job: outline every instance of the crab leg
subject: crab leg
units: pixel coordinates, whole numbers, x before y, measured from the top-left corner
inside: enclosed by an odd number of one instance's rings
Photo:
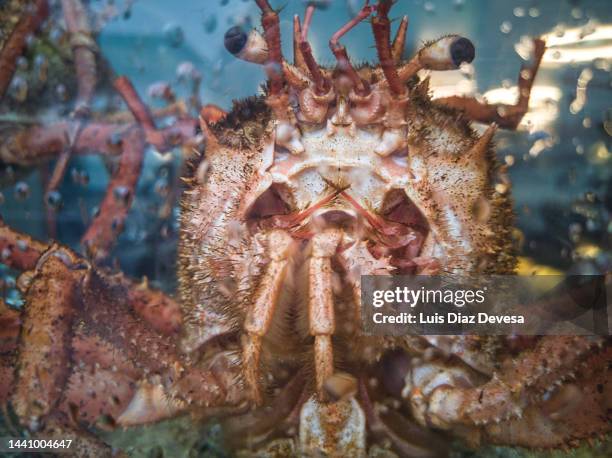
[[[388,12],[391,6],[391,0],[380,0],[377,7],[377,14],[372,20],[372,27],[375,38],[376,46],[380,63],[390,88],[392,92],[400,96],[404,95],[406,91],[405,87],[399,79],[396,67],[396,63],[390,43],[390,22],[388,16]],[[401,28],[397,35],[401,34]]]
[[[435,99],[434,103],[443,105],[461,110],[472,120],[484,123],[489,123],[494,122],[503,128],[515,130],[519,124],[521,120],[528,110],[528,106],[531,92],[546,46],[544,41],[540,39],[534,39],[534,56],[533,63],[529,66],[522,66],[519,73],[518,84],[519,94],[517,103],[513,105],[497,104],[490,104],[479,102],[475,98],[455,96]]]
[[[13,399],[15,410],[19,417],[33,429],[51,413],[60,400],[62,391],[69,377],[70,360],[72,332],[72,322],[80,302],[78,290],[89,269],[67,251],[59,250],[54,247],[47,252],[38,263],[34,277],[26,295],[27,306],[19,344],[19,366]]]
[[[247,332],[242,343],[246,383],[251,392],[251,398],[258,406],[263,402],[259,381],[259,363],[261,352],[262,338],[270,328],[274,311],[280,295],[289,260],[289,252],[293,241],[289,234],[281,230],[276,230],[269,233],[268,238],[268,247],[271,261],[267,268],[265,275],[255,296],[255,302],[247,313],[244,328]]]
[[[544,392],[553,386],[562,382],[573,373],[579,362],[585,358],[594,347],[603,342],[601,338],[590,337],[556,336],[544,336],[534,350],[523,353],[520,358],[502,370],[483,386],[472,388],[451,387],[447,385],[437,388],[429,398],[429,419],[432,424],[442,427],[456,423],[473,424],[485,424],[522,416],[527,394],[538,392]]]
[[[309,268],[309,295],[308,299],[309,325],[310,334],[315,337],[314,352],[317,390],[319,397],[323,398],[323,387],[325,380],[333,374],[333,351],[331,337],[335,330],[335,319],[332,286],[332,272],[331,259],[342,239],[342,232],[333,229],[316,234],[312,241],[312,251]]]
[[[272,8],[267,0],[255,0],[262,12],[262,18],[261,22],[264,29],[264,35],[268,46],[269,54],[269,63],[267,69],[271,84],[270,89],[272,95],[277,95],[281,92],[283,83],[281,68],[283,59],[282,55],[279,19],[278,15]]]

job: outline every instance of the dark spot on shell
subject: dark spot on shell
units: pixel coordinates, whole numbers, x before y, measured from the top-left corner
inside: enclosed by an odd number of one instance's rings
[[[458,67],[465,62],[469,63],[472,62],[475,56],[475,50],[474,46],[470,40],[464,37],[460,37],[451,44],[450,51],[451,57],[455,66]]]
[[[225,34],[224,39],[224,44],[227,50],[234,55],[240,53],[243,49],[247,41],[248,36],[241,26],[234,26],[229,29]]]

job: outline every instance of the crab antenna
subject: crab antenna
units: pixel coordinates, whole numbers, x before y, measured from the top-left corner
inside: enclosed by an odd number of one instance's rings
[[[405,92],[405,88],[399,78],[397,72],[390,44],[390,22],[388,17],[388,13],[392,5],[392,0],[379,0],[376,15],[372,20],[372,27],[378,53],[380,63],[390,88],[392,92],[398,95],[403,95]]]
[[[315,91],[317,95],[323,95],[327,93],[330,87],[329,83],[321,71],[319,66],[314,58],[311,47],[307,39],[307,35],[312,18],[315,9],[315,5],[307,5],[303,27],[300,36],[296,35],[296,39],[299,40],[299,49],[304,63],[309,72],[315,87]]]
[[[348,56],[345,47],[339,44],[339,39],[362,21],[369,17],[372,12],[377,8],[373,5],[369,5],[369,0],[366,0],[365,4],[357,15],[334,33],[329,42],[329,45],[337,60],[338,66],[340,70],[344,71],[351,80],[357,93],[361,95],[365,95],[369,94],[370,90],[369,86],[361,79],[353,67]]]
[[[402,58],[402,56],[405,46],[407,31],[409,21],[407,16],[403,16],[396,35],[392,45],[392,53],[393,59],[396,64],[400,62]]]
[[[267,67],[267,71],[270,82],[270,93],[276,95],[281,92],[283,84],[282,67],[283,58],[281,48],[281,43],[279,19],[278,15],[272,8],[267,0],[255,0],[262,13],[262,17],[261,21],[264,32],[265,39],[269,50],[269,57]]]

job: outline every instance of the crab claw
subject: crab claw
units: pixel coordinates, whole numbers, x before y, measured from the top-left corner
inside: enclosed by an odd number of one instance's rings
[[[365,415],[361,407],[354,397],[334,403],[319,403],[314,395],[303,405],[300,414],[299,441],[301,453],[307,456],[346,456],[365,457],[366,443],[365,431],[366,425]]]
[[[374,150],[376,154],[383,156],[387,156],[403,148],[406,144],[405,134],[401,128],[389,128],[384,131],[380,142]]]
[[[301,135],[297,128],[288,122],[286,121],[282,121],[277,125],[276,132],[276,144],[287,149],[293,154],[299,154],[303,153],[305,149],[301,141]]]

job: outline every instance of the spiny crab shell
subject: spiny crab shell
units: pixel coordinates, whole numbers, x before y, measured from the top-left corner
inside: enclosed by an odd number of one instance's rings
[[[485,402],[498,404],[497,410],[468,404],[473,393],[456,387],[476,387],[489,382],[502,358],[515,355],[502,338],[450,338],[446,340],[364,336],[360,321],[360,276],[366,274],[513,273],[515,266],[512,244],[512,213],[507,179],[496,161],[491,142],[497,126],[493,124],[479,137],[461,111],[432,102],[427,82],[415,76],[418,69],[447,70],[473,58],[473,46],[464,38],[451,35],[429,44],[406,64],[391,56],[386,13],[391,2],[379,2],[373,26],[382,65],[353,68],[336,36],[329,43],[339,63],[334,69],[317,66],[296,18],[293,66],[280,56],[277,14],[262,0],[264,36],[232,30],[225,36],[228,49],[240,58],[266,65],[270,81],[263,96],[237,102],[225,119],[215,124],[201,123],[207,141],[205,155],[194,157],[192,177],[182,202],[179,281],[184,318],[183,349],[195,359],[205,358],[207,345],[220,343],[237,357],[242,372],[237,381],[255,412],[281,398],[292,406],[284,415],[297,420],[299,432],[281,426],[291,422],[284,417],[240,444],[252,446],[268,441],[267,456],[285,456],[290,453],[362,456],[367,452],[366,429],[377,438],[382,430],[400,455],[427,454],[428,431],[419,430],[421,445],[413,447],[383,425],[370,398],[379,398],[382,391],[406,402],[415,421],[425,428],[449,430],[478,443],[479,425],[508,421],[522,414],[527,400],[512,401],[502,389]],[[329,393],[338,385],[346,386],[337,397]],[[372,12],[367,2],[361,20]],[[266,412],[273,418],[280,414],[271,407]]]

